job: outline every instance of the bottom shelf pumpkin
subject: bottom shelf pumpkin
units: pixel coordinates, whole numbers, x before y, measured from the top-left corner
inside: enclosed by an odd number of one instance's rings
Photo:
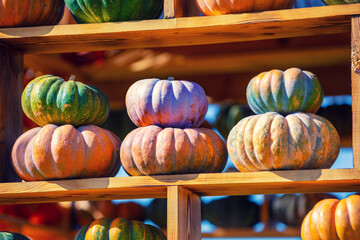
[[[18,233],[6,232],[0,232],[0,240],[29,240],[29,238],[27,238],[27,237],[23,235]]]
[[[286,117],[274,112],[268,112],[268,113],[251,116],[243,119],[232,129],[227,140],[227,144],[229,155],[237,169],[244,172],[266,170],[275,170],[309,169],[330,168],[336,160],[340,150],[340,138],[334,126],[326,119],[315,114],[299,112],[287,115]]]
[[[83,126],[76,128],[69,124],[60,126],[49,124],[42,127],[34,128],[21,135],[16,141],[12,150],[12,163],[14,168],[17,173],[23,180],[28,181],[59,179],[87,178],[94,177],[106,177],[115,176],[120,168],[119,150],[121,142],[119,138],[111,132],[94,125]]]
[[[122,144],[120,151],[120,156],[123,168],[128,174],[133,176],[146,175],[169,174],[206,173],[222,172],[226,165],[227,157],[226,145],[220,136],[210,129],[204,128],[187,128],[183,129],[179,128],[163,128],[153,125],[145,127],[140,127],[134,130],[127,135]]]
[[[314,207],[306,216],[302,224],[301,233],[302,240],[312,240],[316,239],[327,240],[360,240],[360,195],[352,195],[347,198],[342,199],[341,201],[337,199],[326,199],[319,202]]]
[[[136,239],[157,240],[163,240],[167,238],[160,229],[155,227],[156,226],[149,225],[139,221],[129,221],[123,218],[117,218],[113,220],[105,217],[105,218],[98,219],[87,225],[82,228],[77,234],[74,239],[75,240],[115,240],[119,239],[126,240]]]

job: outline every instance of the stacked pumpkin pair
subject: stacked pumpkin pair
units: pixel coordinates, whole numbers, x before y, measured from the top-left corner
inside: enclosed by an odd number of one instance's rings
[[[315,75],[307,71],[303,71],[297,68],[292,68],[285,71],[275,70],[259,74],[250,81],[246,91],[247,101],[252,110],[257,114],[243,119],[232,129],[227,140],[227,144],[230,157],[239,171],[252,171],[282,169],[305,169],[330,168],[338,156],[340,148],[340,139],[336,130],[330,122],[324,118],[314,114],[319,108],[323,99],[323,88]]]
[[[206,128],[198,128],[204,120],[208,107],[208,101],[205,93],[202,87],[195,83],[187,81],[176,81],[171,78],[167,80],[153,79],[145,79],[135,82],[128,90],[126,97],[126,106],[129,117],[138,127],[126,136],[121,146],[120,155],[122,166],[129,175],[181,174],[190,173],[220,172],[224,169],[227,158],[227,152],[225,144],[221,137],[211,130]]]
[[[23,110],[27,117],[40,126],[26,132],[18,138],[13,147],[12,154],[12,163],[15,170],[22,179],[28,181],[58,179],[101,177],[115,176],[121,165],[119,157],[120,139],[113,133],[97,126],[105,121],[109,113],[109,102],[107,97],[102,91],[95,87],[74,81],[74,76],[65,82],[62,78],[50,75],[44,75],[31,81],[23,91],[21,101]]]

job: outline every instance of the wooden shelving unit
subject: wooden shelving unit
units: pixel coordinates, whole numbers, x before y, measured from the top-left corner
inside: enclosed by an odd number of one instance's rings
[[[359,47],[360,35],[359,4],[331,6],[301,9],[296,9],[207,17],[192,16],[184,17],[189,12],[181,8],[186,1],[165,0],[164,11],[167,19],[111,23],[0,29],[0,158],[0,177],[2,182],[0,186],[0,204],[88,200],[147,198],[168,198],[168,239],[201,239],[200,222],[200,196],[235,195],[287,193],[304,192],[342,192],[359,191],[360,187],[360,110],[360,75],[360,66]],[[250,41],[345,33],[352,34],[352,43],[347,45],[351,50],[352,69],[353,123],[353,131],[352,142],[354,158],[354,169],[282,171],[269,171],[249,173],[193,174],[186,175],[129,177],[28,182],[20,182],[13,170],[10,163],[12,145],[22,131],[22,113],[20,105],[20,97],[23,86],[23,54],[52,53],[117,49],[171,47]]]

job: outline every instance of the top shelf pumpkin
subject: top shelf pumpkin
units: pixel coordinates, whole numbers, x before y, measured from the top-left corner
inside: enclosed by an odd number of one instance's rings
[[[37,0],[39,1],[24,0],[20,1],[16,0],[4,0],[0,6],[0,28],[7,27],[18,27],[33,26],[54,25],[59,23],[63,16],[65,4],[63,0]]]
[[[155,19],[160,17],[162,12],[163,6],[163,0],[93,0],[65,0],[65,2],[77,23],[100,23],[105,22],[128,21],[136,20]]]

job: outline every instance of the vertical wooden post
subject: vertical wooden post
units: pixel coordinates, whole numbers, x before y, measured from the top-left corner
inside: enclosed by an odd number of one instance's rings
[[[354,168],[360,169],[360,23],[359,16],[354,16],[352,19],[351,29],[352,27],[351,36],[351,60],[352,66],[351,75],[352,97],[352,111],[353,116],[352,139],[354,165]]]
[[[200,196],[194,193],[183,187],[179,186],[169,186],[167,196],[167,236],[169,240],[201,240],[201,201]]]
[[[192,16],[196,16],[200,15],[198,9],[196,5],[195,0],[164,0],[164,18],[168,19],[170,18],[174,18]]]
[[[23,120],[20,100],[23,87],[23,55],[20,53],[0,45],[0,182],[9,182],[20,181],[20,179],[12,168],[11,161],[11,153],[12,147],[17,138],[21,135],[23,127]]]

